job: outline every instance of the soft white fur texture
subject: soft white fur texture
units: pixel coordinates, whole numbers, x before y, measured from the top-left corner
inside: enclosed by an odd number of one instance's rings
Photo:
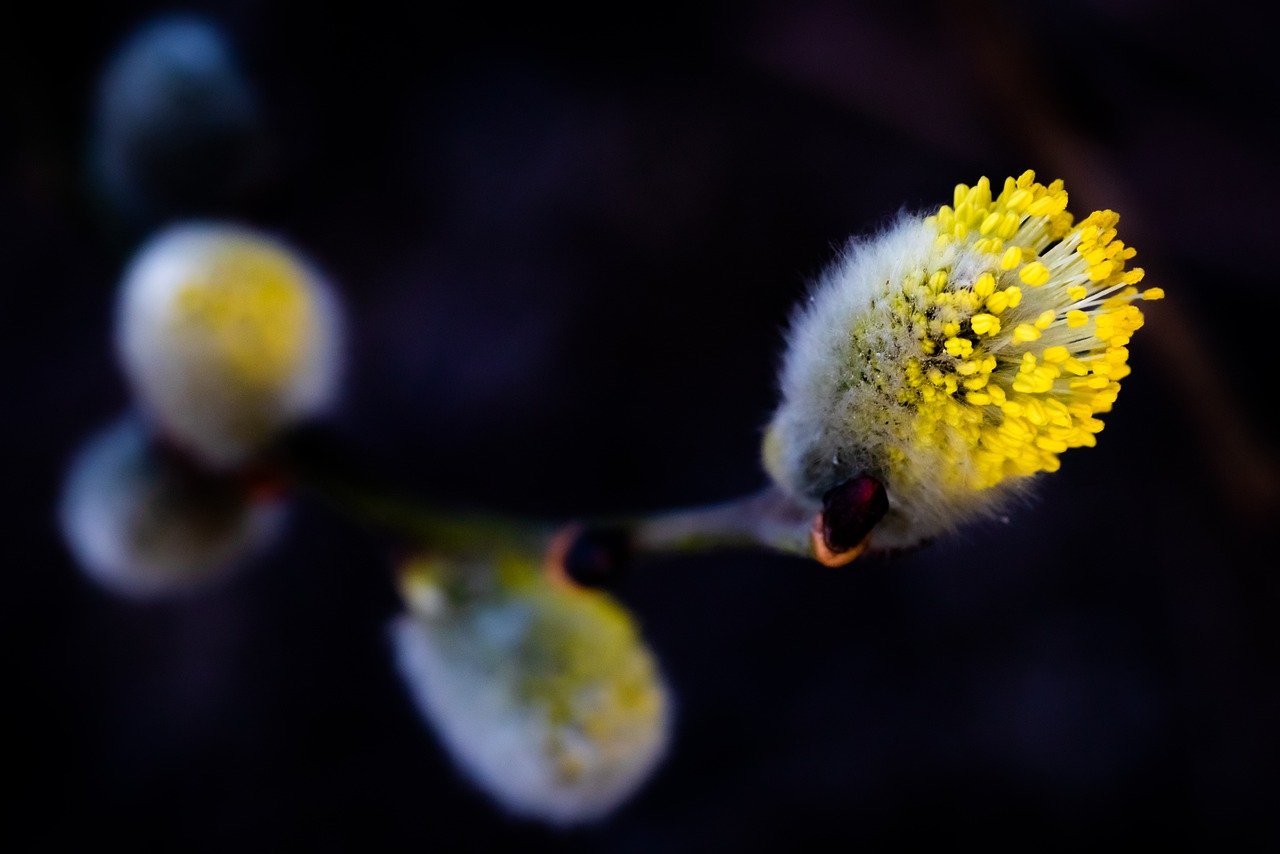
[[[271,540],[281,527],[282,508],[276,503],[254,502],[226,491],[206,492],[182,469],[151,452],[145,430],[135,418],[125,418],[88,442],[73,462],[66,479],[59,515],[66,542],[88,576],[111,591],[139,597],[169,594],[197,588],[232,571],[242,559]]]
[[[921,447],[908,456],[909,478],[894,478],[890,472],[885,450],[914,414],[896,402],[895,395],[907,358],[922,355],[916,339],[904,340],[887,327],[869,329],[861,342],[854,342],[853,325],[870,310],[873,299],[882,299],[911,273],[929,265],[950,267],[952,282],[971,282],[990,265],[990,260],[953,243],[940,250],[935,247],[936,230],[919,216],[901,215],[887,230],[870,238],[851,240],[817,282],[793,316],[780,376],[781,402],[772,421],[766,448],[766,466],[774,480],[795,497],[816,507],[823,493],[850,477],[865,473],[879,478],[885,485],[892,509],[871,534],[871,546],[884,549],[906,548],[949,531],[967,519],[998,511],[1012,492],[1006,485],[978,493],[947,490],[937,473],[943,461],[935,452]],[[876,388],[861,375],[865,360],[859,348],[869,347],[886,371],[891,386],[885,391]]]
[[[669,705],[664,700],[656,715],[632,713],[608,726],[603,732],[583,726],[584,716],[612,701],[611,673],[600,673],[575,688],[572,700],[573,713],[568,721],[551,723],[546,702],[520,694],[521,668],[532,664],[526,651],[537,622],[536,604],[517,598],[467,606],[464,611],[440,618],[401,616],[390,625],[398,667],[423,717],[432,725],[451,758],[473,783],[512,813],[558,825],[578,824],[602,817],[635,792],[662,758],[669,736]],[[570,776],[563,772],[566,756],[578,770]],[[638,644],[633,654],[648,657],[648,652]]]

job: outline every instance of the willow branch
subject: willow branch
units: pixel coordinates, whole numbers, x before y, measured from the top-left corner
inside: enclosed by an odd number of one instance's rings
[[[726,549],[757,548],[814,558],[810,535],[814,516],[813,510],[801,507],[773,486],[757,493],[714,505],[681,509],[625,521],[634,547],[639,553],[657,555]]]
[[[549,568],[587,585],[613,584],[627,565],[653,557],[744,549],[756,549],[810,558],[832,567],[848,563],[865,551],[868,532],[888,508],[882,486],[868,478],[856,478],[831,491],[819,508],[793,500],[775,487],[718,504],[637,516],[557,525],[519,517],[448,510],[408,496],[360,462],[358,454],[329,431],[310,429],[293,433],[276,449],[275,462],[295,481],[342,514],[418,546],[455,555],[490,555],[506,551],[545,555]]]
[[[414,544],[455,554],[485,554],[509,549],[538,552],[545,550],[555,530],[555,526],[527,519],[490,513],[464,512],[443,508],[411,496],[361,462],[359,454],[333,434],[323,430],[309,429],[291,434],[278,448],[277,458],[284,469],[298,484],[337,511],[374,529],[409,541]]]

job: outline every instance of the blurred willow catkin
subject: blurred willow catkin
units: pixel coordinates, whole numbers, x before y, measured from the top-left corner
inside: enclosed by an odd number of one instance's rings
[[[643,643],[629,614],[604,593],[576,588],[549,578],[533,556],[506,554],[478,563],[422,555],[402,567],[401,586],[409,612],[392,623],[392,636],[401,673],[425,720],[433,727],[455,763],[473,783],[515,814],[566,825],[598,819],[634,793],[656,767],[669,739],[671,700],[653,657]]]
[[[251,494],[238,479],[201,472],[158,446],[137,418],[130,415],[91,439],[78,454],[67,473],[59,515],[66,540],[86,574],[111,591],[141,597],[192,590],[223,576],[274,539],[282,524],[283,507],[276,500]]]

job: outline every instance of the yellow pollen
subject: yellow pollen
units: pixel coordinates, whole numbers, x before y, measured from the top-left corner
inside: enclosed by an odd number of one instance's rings
[[[976,334],[993,336],[999,332],[1001,327],[1000,320],[992,314],[984,313],[980,313],[972,316],[971,321],[971,327]]]
[[[1073,358],[1069,358],[1063,364],[1064,370],[1077,376],[1085,376],[1088,372],[1088,368],[1084,363],[1077,359]]]
[[[1057,364],[1065,362],[1070,358],[1070,354],[1067,348],[1063,346],[1055,346],[1047,348],[1043,353],[1042,358],[1047,362]]]
[[[310,299],[306,289],[306,273],[283,251],[271,245],[239,240],[213,252],[202,275],[189,281],[174,294],[174,329],[193,342],[199,340],[219,356],[207,361],[211,369],[220,364],[229,384],[268,389],[286,381],[296,373],[310,337]]]
[[[1019,273],[1019,277],[1022,282],[1033,287],[1038,287],[1043,285],[1049,281],[1051,276],[1049,268],[1041,262],[1035,261],[1023,267]]]
[[[1029,171],[1001,182],[998,194],[987,179],[956,186],[950,201],[925,220],[934,233],[932,254],[886,290],[852,331],[857,352],[870,354],[862,372],[882,393],[885,404],[859,426],[863,434],[891,432],[881,451],[888,474],[902,484],[916,477],[957,494],[988,489],[1009,480],[1058,469],[1062,451],[1094,445],[1103,423],[1095,416],[1109,411],[1129,370],[1127,345],[1144,320],[1134,300],[1158,300],[1165,295],[1160,288],[1137,289],[1144,272],[1125,267],[1135,251],[1117,239],[1118,214],[1097,210],[1077,222],[1067,209],[1068,197],[1061,180],[1043,184]],[[918,347],[916,358],[902,359],[883,347],[885,329]],[[905,414],[884,423],[885,408]]]
[[[1033,325],[1024,323],[1018,325],[1014,330],[1014,339],[1019,342],[1028,342],[1036,340],[1041,336],[1041,331]]]

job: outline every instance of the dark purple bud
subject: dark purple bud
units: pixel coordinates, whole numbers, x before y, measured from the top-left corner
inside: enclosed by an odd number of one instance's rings
[[[875,478],[861,474],[844,482],[825,493],[823,497],[822,536],[827,549],[834,554],[846,553],[862,544],[875,525],[885,516],[889,508],[887,494],[882,484]]]
[[[608,527],[589,527],[581,531],[570,543],[564,554],[563,567],[565,576],[574,583],[584,587],[609,589],[616,588],[623,578],[630,560],[632,549],[630,536],[624,529]]]

